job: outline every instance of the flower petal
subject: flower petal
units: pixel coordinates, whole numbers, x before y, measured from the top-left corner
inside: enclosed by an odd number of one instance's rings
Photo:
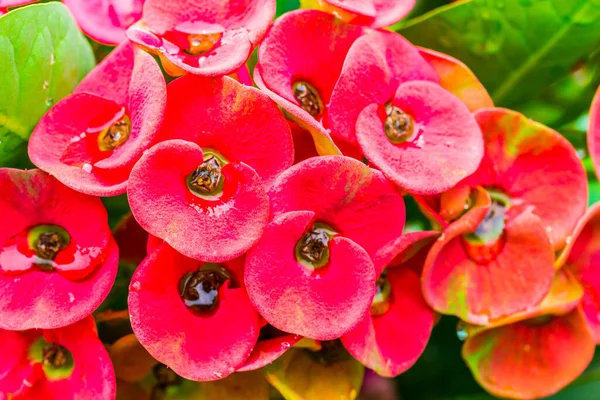
[[[421,194],[437,194],[449,189],[461,180],[476,171],[483,156],[483,142],[480,129],[465,104],[453,95],[434,83],[419,81],[402,83],[398,88],[392,104],[411,116],[414,121],[416,134],[405,143],[395,144],[388,139],[384,130],[385,111],[381,105],[371,104],[362,111],[357,121],[356,130],[358,142],[366,157],[398,186],[412,193]]]
[[[73,15],[77,23],[86,34],[96,41],[108,45],[118,44],[126,40],[125,34],[125,30],[131,25],[141,18],[144,0],[65,0],[64,2]]]
[[[186,179],[203,161],[203,151],[197,144],[180,140],[169,140],[158,144],[146,152],[132,170],[128,188],[128,194],[131,210],[139,224],[151,234],[164,240],[177,250],[188,257],[204,261],[217,262],[233,259],[243,254],[259,240],[268,219],[269,207],[268,198],[262,182],[254,170],[243,163],[232,162],[224,166],[225,186],[223,197],[215,200],[204,200],[194,196],[187,186]]]
[[[373,103],[384,105],[393,99],[399,84],[413,80],[425,80],[438,83],[439,79],[436,73],[419,53],[418,49],[400,35],[394,32],[382,31],[368,31],[353,43],[348,52],[339,78],[332,92],[328,117],[334,138],[343,140],[351,144],[357,145],[356,132],[356,123],[360,113],[364,108]]]
[[[341,156],[322,156],[308,159],[290,168],[278,177],[269,194],[271,201],[271,214],[275,215],[285,212],[301,210],[314,211],[316,219],[328,224],[343,236],[358,244],[372,256],[385,244],[401,236],[405,218],[404,200],[401,195],[384,177],[381,173],[352,158]]]
[[[244,86],[230,78],[214,79],[207,79],[187,74],[168,85],[168,102],[165,120],[161,129],[160,140],[181,139],[196,143],[204,149],[209,148],[219,151],[229,161],[242,162],[252,167],[268,187],[279,174],[292,165],[294,154],[293,141],[287,122],[275,104],[265,95],[255,88]]]
[[[164,243],[160,248],[148,256],[135,272],[130,286],[129,305],[133,330],[140,342],[153,357],[170,367],[179,375],[187,379],[202,381],[216,380],[231,374],[244,363],[250,354],[257,340],[259,332],[259,316],[253,308],[244,289],[224,286],[219,290],[219,304],[215,313],[206,317],[193,314],[185,305],[179,293],[179,282],[186,273],[195,271],[203,264],[179,254]]]
[[[581,374],[590,362],[594,353],[595,343],[580,309],[576,308],[568,314],[555,317],[545,324],[532,324],[525,321],[488,330],[467,339],[462,350],[463,357],[479,383],[489,392],[500,397],[528,399],[546,397],[559,391]]]
[[[422,57],[430,64],[439,76],[441,86],[452,93],[465,103],[471,112],[484,108],[494,107],[493,101],[485,88],[470,69],[464,63],[448,55],[424,48],[418,48]]]
[[[600,261],[600,204],[596,202],[586,213],[579,222],[561,258],[564,262],[563,269],[572,272],[582,285],[584,292],[582,303],[582,309],[589,325],[594,333],[595,341],[600,344],[600,268],[598,268]],[[559,260],[559,265],[563,263]]]
[[[296,244],[314,221],[315,213],[307,210],[280,214],[268,225],[263,236],[259,242],[248,254],[245,267],[245,280],[251,300],[258,311],[269,323],[278,329],[317,340],[329,340],[337,338],[351,330],[368,311],[375,292],[375,270],[367,253],[358,245],[345,237],[335,236],[330,240],[330,259],[328,264],[320,269],[311,271],[296,260],[294,251]]]
[[[540,218],[556,251],[564,246],[567,238],[586,209],[588,194],[586,174],[583,166],[573,146],[557,132],[531,120],[519,113],[505,109],[493,108],[478,111],[474,114],[483,132],[485,143],[485,155],[477,172],[464,181],[472,187],[478,185],[499,188],[512,199],[511,213],[518,213],[524,209],[533,207],[533,213]]]
[[[476,205],[462,217],[448,226],[433,246],[426,260],[422,277],[423,291],[428,303],[437,311],[444,314],[453,314],[470,323],[484,325],[494,320],[523,310],[540,302],[550,289],[554,275],[554,252],[539,218],[529,211],[525,211],[514,218],[507,220],[504,232],[505,243],[495,258],[486,264],[480,264],[470,259],[463,242],[462,235],[473,232],[487,214],[490,202],[487,192],[478,191]]]
[[[391,286],[390,308],[382,315],[376,316],[368,315],[351,331],[342,338],[342,342],[349,352],[365,366],[376,371],[380,375],[390,377],[396,376],[410,368],[417,360],[425,349],[434,324],[434,314],[425,301],[421,293],[419,276],[409,268],[388,268],[387,278]]]
[[[64,186],[47,174],[39,170],[24,171],[9,169],[0,169],[0,186],[3,190],[0,206],[5,223],[0,226],[0,246],[4,247],[11,238],[37,225],[58,225],[67,231],[74,246],[78,249],[73,256],[74,260],[60,266],[57,259],[54,265],[56,270],[48,272],[36,267],[17,275],[0,272],[0,290],[3,294],[0,298],[0,328],[15,330],[38,328],[48,329],[61,327],[80,320],[95,310],[105,298],[110,290],[117,272],[118,248],[112,238],[107,221],[106,211],[99,199],[78,193]],[[86,270],[84,276],[66,276],[73,263]],[[6,264],[5,270],[11,266]]]

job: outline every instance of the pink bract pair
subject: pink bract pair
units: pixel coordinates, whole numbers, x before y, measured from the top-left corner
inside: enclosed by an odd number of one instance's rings
[[[95,325],[90,315],[108,295],[116,276],[119,252],[108,227],[107,214],[100,200],[69,189],[44,172],[38,170],[24,171],[0,168],[0,187],[4,188],[0,206],[4,221],[0,230],[0,289],[3,294],[0,300],[0,395],[15,399],[48,398],[53,393],[57,396],[94,397],[113,398],[115,391],[114,372],[106,351],[97,336]]]
[[[396,33],[371,29],[360,26],[341,23],[334,16],[315,10],[289,12],[277,20],[259,49],[259,61],[254,72],[254,78],[258,86],[283,108],[287,115],[312,134],[317,151],[321,154],[344,154],[360,159],[364,157],[400,188],[414,194],[435,194],[447,190],[476,170],[483,154],[481,132],[470,111],[492,105],[490,98],[471,72],[459,62],[444,55],[415,47]],[[314,48],[325,49],[325,54]]]

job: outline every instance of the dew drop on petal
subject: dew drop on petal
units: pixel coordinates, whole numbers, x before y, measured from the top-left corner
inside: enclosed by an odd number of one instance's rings
[[[464,341],[465,340],[468,338],[468,333],[466,329],[466,324],[465,326],[464,322],[460,322],[457,328],[457,336],[460,341]]]

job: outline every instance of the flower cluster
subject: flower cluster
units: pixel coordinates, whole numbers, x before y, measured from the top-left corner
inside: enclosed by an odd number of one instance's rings
[[[64,0],[85,33],[103,43],[120,43],[80,84],[74,93],[56,104],[39,122],[28,143],[29,158],[40,170],[0,169],[2,223],[0,233],[0,399],[54,398],[56,391],[77,398],[115,398],[116,374],[127,390],[143,390],[134,384],[153,374],[152,399],[184,380],[204,382],[239,378],[236,372],[258,370],[295,352],[348,354],[381,376],[394,377],[408,370],[423,353],[439,314],[459,317],[464,359],[481,386],[497,396],[528,399],[551,395],[575,379],[588,366],[600,337],[600,206],[587,210],[587,176],[573,146],[558,133],[512,110],[496,108],[484,87],[464,64],[450,56],[415,46],[396,32],[381,29],[405,17],[415,0],[320,0],[303,2],[306,9],[286,13],[273,22],[276,1],[146,0],[114,1]],[[127,299],[131,332],[104,349],[91,315],[109,294],[128,247],[113,238],[100,197],[126,194],[138,234],[120,232],[124,243],[136,241],[145,254],[132,276]],[[412,197],[432,224],[426,231],[406,226],[406,197]],[[600,94],[592,109],[589,149],[600,166]],[[251,80],[247,60],[257,47],[258,58]],[[174,80],[167,84],[154,54]],[[0,7],[12,7],[26,2],[0,1]]]

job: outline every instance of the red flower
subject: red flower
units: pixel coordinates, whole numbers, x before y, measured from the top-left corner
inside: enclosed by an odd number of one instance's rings
[[[288,13],[277,19],[259,49],[258,56],[258,63],[254,72],[254,80],[259,87],[284,109],[295,122],[312,133],[318,153],[323,154],[340,154],[339,150],[333,142],[327,128],[327,108],[335,85],[341,72],[345,57],[351,45],[362,34],[363,29],[357,26],[340,23],[334,16],[315,10],[301,10]]]
[[[172,75],[180,75],[186,72],[204,76],[221,76],[231,73],[243,65],[265,34],[275,14],[276,4],[275,0],[256,0],[240,2],[232,1],[197,0],[147,0],[144,5],[142,20],[128,30],[127,35],[130,39],[152,53],[159,55],[167,72]]]
[[[396,33],[373,31],[364,35],[353,44],[346,58],[342,72],[333,92],[329,109],[329,117],[334,138],[339,138],[354,146],[358,145],[368,160],[379,169],[395,184],[410,192],[420,194],[435,194],[449,189],[476,170],[483,154],[483,143],[480,130],[468,107],[458,98],[438,85],[439,77],[435,71],[409,42]]]
[[[185,140],[170,140],[160,143],[147,152],[133,169],[128,190],[132,212],[142,227],[152,234],[164,240],[184,255],[199,260],[217,262],[239,257],[258,241],[267,222],[269,207],[266,191],[275,177],[293,162],[293,144],[288,125],[275,105],[256,89],[244,86],[227,77],[210,80],[189,75],[172,82],[168,88],[169,103],[160,135],[160,140],[176,138]]]
[[[244,287],[243,274],[244,259],[240,258],[217,265],[198,262],[180,254],[164,244],[149,255],[136,270],[130,285],[129,306],[133,330],[140,342],[154,358],[170,367],[179,375],[188,379],[203,381],[219,379],[231,374],[245,363],[258,339],[260,327],[259,315],[253,308]]]
[[[415,4],[416,0],[396,0],[392,1],[386,0],[302,0],[303,6],[313,7],[331,13],[344,22],[369,26],[373,28],[381,28],[393,25],[398,22],[412,10]]]
[[[9,169],[0,169],[0,186],[3,190],[0,206],[4,221],[0,228],[0,290],[3,294],[0,298],[0,329],[22,330],[35,328],[50,329],[62,327],[80,320],[93,312],[108,294],[116,276],[118,259],[118,249],[112,238],[107,222],[107,214],[100,200],[77,193],[62,185],[44,172],[37,170],[24,171]]]
[[[15,331],[0,330],[0,372],[0,394],[6,394],[11,400],[63,399],[69,398],[86,399],[98,398],[107,399],[114,399],[116,382],[113,368],[105,347],[98,338],[93,318],[88,317],[76,323],[59,329]]]
[[[97,196],[111,196],[126,192],[127,181],[132,167],[142,154],[154,141],[163,118],[166,99],[165,81],[157,64],[148,54],[136,49],[129,43],[124,43],[115,50],[81,82],[75,93],[65,98],[51,109],[41,120],[32,134],[29,143],[29,156],[34,164],[53,175],[64,184],[80,192]]]
[[[145,0],[64,0],[65,5],[69,8],[77,23],[84,32],[94,40],[104,44],[111,45],[118,44],[126,40],[125,33],[126,29],[140,19],[142,15],[142,7]]]
[[[571,237],[568,238],[568,243],[557,262],[557,266],[567,270],[577,279],[582,286],[584,291],[581,306],[588,323],[594,333],[595,341],[600,344],[600,270],[599,266],[600,254],[600,204],[596,203],[586,213],[579,222]]]
[[[471,323],[485,324],[535,305],[540,302],[549,290],[554,274],[554,251],[560,249],[586,207],[587,190],[585,173],[573,147],[557,133],[515,112],[501,109],[485,109],[475,114],[485,137],[485,155],[478,171],[448,193],[441,196],[441,205],[450,204],[459,211],[445,212],[454,219],[468,209],[470,210],[448,226],[433,247],[427,259],[423,276],[423,291],[428,303],[440,313],[454,314]]]
[[[365,366],[376,371],[379,375],[391,377],[406,371],[414,364],[425,349],[434,324],[434,314],[425,301],[421,292],[419,274],[427,253],[438,233],[436,231],[406,233],[380,250],[377,255],[378,264],[387,266],[380,274],[376,284],[377,292],[369,312],[354,329],[340,339],[348,351]]]
[[[519,313],[488,327],[468,327],[464,332],[468,335],[462,351],[463,356],[477,381],[489,392],[499,397],[529,399],[546,397],[559,391],[581,374],[591,361],[595,351],[595,341],[587,325],[579,303],[582,295],[582,288],[566,274],[559,273],[548,296],[537,306],[529,310]]]
[[[327,340],[339,337],[350,331],[368,311],[374,295],[375,270],[369,255],[378,251],[382,245],[401,235],[405,214],[403,199],[379,172],[370,169],[358,161],[346,157],[334,156],[311,158],[289,169],[278,178],[270,192],[272,213],[274,217],[257,246],[250,251],[246,259],[245,278],[250,298],[262,316],[272,325],[280,330],[320,340]]]

